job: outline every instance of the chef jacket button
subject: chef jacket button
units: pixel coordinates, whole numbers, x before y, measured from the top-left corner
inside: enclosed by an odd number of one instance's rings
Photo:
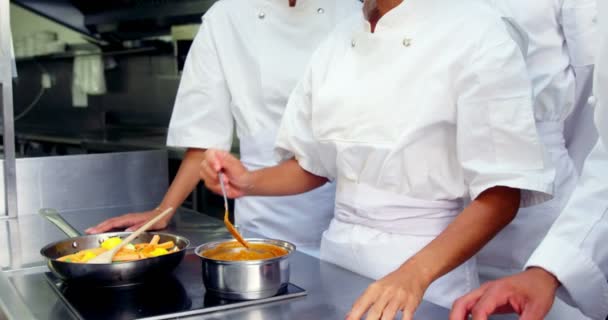
[[[353,49],[356,45],[356,41],[353,39],[351,42],[351,47],[353,47]]]
[[[258,18],[260,19],[264,19],[266,15],[265,14],[264,12],[259,12],[258,14]]]
[[[318,8],[317,11],[317,13],[322,14],[326,13],[325,12],[324,8]]]
[[[409,38],[405,38],[402,43],[403,43],[403,46],[408,47],[412,46],[411,45],[412,40]]]
[[[588,98],[587,102],[591,107],[595,107],[595,106],[597,102],[597,101],[596,97],[592,95]]]

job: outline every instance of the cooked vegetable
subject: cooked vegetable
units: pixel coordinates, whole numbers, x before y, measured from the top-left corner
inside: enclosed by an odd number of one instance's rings
[[[121,262],[132,261],[160,256],[179,251],[179,248],[171,241],[159,243],[160,237],[155,234],[149,243],[127,244],[116,253],[113,259],[113,262]],[[85,249],[73,254],[67,255],[59,258],[56,260],[73,263],[84,263],[104,252],[110,250],[120,244],[120,242],[123,240],[117,237],[111,237],[102,242],[99,248]]]
[[[117,237],[112,237],[107,239],[101,243],[101,247],[107,250],[110,250],[117,246],[121,243],[122,239],[121,239]]]

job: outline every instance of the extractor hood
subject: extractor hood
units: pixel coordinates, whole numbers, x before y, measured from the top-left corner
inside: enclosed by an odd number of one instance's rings
[[[114,42],[124,41],[169,34],[171,26],[184,24],[199,23],[202,15],[217,0],[45,0],[13,0],[14,3],[44,16],[91,37]]]

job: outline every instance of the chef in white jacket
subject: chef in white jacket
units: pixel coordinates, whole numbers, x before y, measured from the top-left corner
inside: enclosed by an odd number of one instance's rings
[[[539,0],[535,1],[521,0],[486,0],[498,9],[501,14],[514,22],[527,36],[526,61],[534,93],[534,112],[540,137],[549,157],[549,161],[556,169],[556,173],[552,200],[541,204],[519,210],[517,217],[486,246],[482,249],[477,258],[482,283],[519,272],[542,240],[559,214],[565,206],[576,184],[578,173],[567,149],[564,128],[565,121],[573,112],[578,113],[574,108],[586,108],[587,97],[578,97],[581,101],[576,100],[576,85],[583,85],[590,82],[594,61],[596,42],[596,0]],[[584,319],[580,314],[572,315],[565,304],[560,301],[555,306],[556,319]],[[588,138],[586,143],[593,144],[592,138]]]
[[[486,320],[491,313],[506,312],[516,312],[523,316],[519,319],[527,320],[544,319],[550,309],[556,295],[573,306],[579,308],[587,317],[597,320],[604,320],[608,315],[608,235],[608,31],[608,2],[598,1],[600,32],[600,38],[595,40],[601,44],[595,69],[594,98],[589,100],[596,101],[595,122],[600,138],[585,163],[579,182],[568,203],[540,245],[527,262],[525,271],[510,277],[489,283],[461,298],[455,303],[450,320],[466,320],[466,314],[472,312],[474,320]]]
[[[253,171],[247,170],[227,152],[208,152],[201,166],[201,177],[210,183],[220,170],[224,170],[229,196],[294,194],[312,189],[330,181],[337,183],[334,219],[322,239],[321,258],[378,281],[371,285],[353,306],[348,319],[359,319],[368,310],[367,319],[392,319],[397,310],[402,310],[406,319],[410,318],[422,298],[447,307],[463,292],[478,285],[476,262],[468,259],[514,217],[518,208],[546,200],[553,172],[545,170],[541,145],[535,128],[530,85],[521,51],[506,31],[500,16],[488,6],[476,0],[412,0],[402,1],[379,0],[365,2],[364,12],[342,23],[317,50],[305,75],[290,98],[277,139],[277,151],[282,163],[276,167]],[[216,177],[212,190],[220,192]]]
[[[274,165],[273,149],[278,127],[290,93],[305,70],[313,51],[343,17],[360,11],[361,3],[356,0],[225,0],[217,2],[205,13],[202,24],[189,52],[182,76],[168,132],[167,146],[188,148],[175,179],[158,208],[149,212],[129,214],[106,221],[86,231],[96,234],[114,228],[135,229],[167,207],[178,208],[200,180],[198,176],[199,166],[206,148],[230,150],[232,144],[234,127],[240,142],[240,157],[249,169],[256,169]],[[236,200],[235,208],[236,221],[245,232],[253,232],[269,237],[284,239],[294,242],[300,250],[313,254],[318,251],[322,231],[326,229],[333,212],[334,186],[328,185],[309,193],[292,197],[274,198],[257,197]],[[167,219],[155,227],[163,228],[169,223]]]

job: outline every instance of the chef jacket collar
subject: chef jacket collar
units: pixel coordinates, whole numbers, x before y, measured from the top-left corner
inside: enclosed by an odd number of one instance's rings
[[[285,7],[295,9],[301,7],[307,3],[312,2],[314,2],[314,0],[297,0],[295,7],[290,7],[289,2],[289,0],[270,0],[269,2],[271,3],[278,4],[282,7]]]
[[[278,12],[281,15],[288,15],[289,18],[287,23],[290,25],[297,26],[303,23],[310,23],[311,17],[315,16],[322,19],[335,9],[335,6],[332,1],[320,0],[298,0],[295,7],[290,7],[288,0],[262,0],[257,8],[258,12],[258,17],[262,20],[271,15]]]
[[[385,14],[377,23],[375,32],[377,32],[384,28],[393,28],[401,26],[405,23],[414,23],[418,21],[424,21],[424,17],[429,11],[433,9],[433,0],[403,0],[402,3]],[[369,22],[369,16],[377,9],[376,0],[365,0],[363,8],[363,27],[366,32],[371,32],[371,25]]]
[[[296,7],[289,7],[289,0],[265,0],[263,6],[273,8],[280,10],[290,10],[290,12],[310,12],[311,7],[315,10],[323,10],[324,14],[325,10],[330,6],[327,1],[323,0],[297,0]]]

